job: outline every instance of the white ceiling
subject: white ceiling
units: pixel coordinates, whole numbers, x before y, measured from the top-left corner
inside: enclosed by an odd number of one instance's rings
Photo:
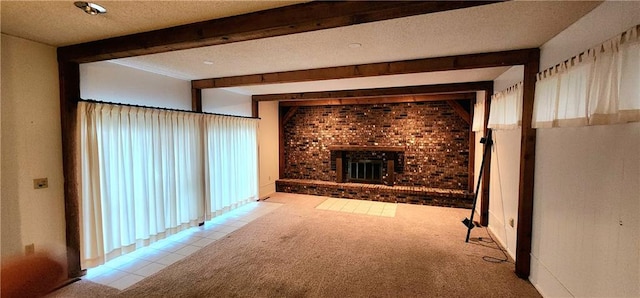
[[[107,14],[92,16],[86,14],[74,5],[75,0],[63,1],[13,1],[2,0],[0,4],[2,13],[1,25],[3,33],[58,47],[158,29],[258,11],[308,1],[249,1],[245,0],[167,1],[131,0],[111,1],[91,0],[107,9]]]
[[[476,7],[297,34],[166,53],[112,60],[119,64],[187,80],[370,63],[538,47],[550,39],[597,6],[601,2],[565,1],[512,1]],[[284,2],[200,1],[177,2],[111,1],[99,1],[110,11],[104,16],[93,17],[85,14],[73,6],[73,1],[47,2],[47,14],[35,9],[33,2],[14,3],[2,1],[2,32],[53,45],[65,45],[203,20],[281,6]],[[493,80],[509,68],[497,68],[351,79],[226,88],[231,91],[247,94],[261,94],[337,90]],[[149,8],[151,10],[142,17],[134,16],[132,9]],[[352,43],[363,44],[358,48],[348,47]],[[203,61],[212,61],[213,65],[206,65]],[[68,28],[84,28],[74,30]]]

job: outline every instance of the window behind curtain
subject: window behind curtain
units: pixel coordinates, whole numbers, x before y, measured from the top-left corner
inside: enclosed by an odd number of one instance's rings
[[[209,217],[234,208],[257,197],[257,120],[223,116],[94,103],[81,102],[79,108],[82,195],[81,204],[81,259],[85,268],[98,265],[108,260],[194,225]]]

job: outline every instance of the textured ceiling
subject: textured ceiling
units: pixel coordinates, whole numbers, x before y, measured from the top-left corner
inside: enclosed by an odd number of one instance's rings
[[[337,28],[201,48],[129,58],[119,59],[118,63],[152,71],[183,79],[197,79],[348,65],[402,60],[539,47],[596,6],[594,2],[559,2],[555,1],[517,2],[513,1],[470,8]],[[362,44],[361,48],[349,48],[350,43]],[[214,62],[210,65],[203,64],[204,60]]]
[[[173,52],[113,60],[112,62],[127,66],[186,80],[370,63],[528,48],[540,46],[597,6],[601,2],[567,1],[510,1],[501,3],[351,26]],[[209,19],[239,14],[286,5],[294,2],[250,1],[98,1],[110,11],[106,15],[94,17],[85,14],[73,6],[73,1],[25,2],[2,2],[2,32],[45,43],[60,46]],[[493,80],[508,68],[492,68],[466,71],[446,72],[311,82],[227,88],[232,91],[248,94],[259,94],[388,87],[485,80]],[[348,47],[352,43],[362,44],[359,48]],[[146,8],[144,15],[136,12]],[[36,9],[36,4],[45,6]],[[210,66],[203,61],[212,61]]]
[[[63,46],[158,29],[268,9],[308,1],[245,1],[241,0],[227,1],[222,0],[192,1],[110,1],[93,0],[94,2],[106,8],[108,12],[103,15],[91,16],[86,14],[74,5],[74,0],[66,1],[10,1],[2,0],[0,5],[2,16],[1,23],[2,33],[12,35],[54,46]]]
[[[180,51],[114,60],[116,63],[188,80],[337,66],[402,60],[539,47],[595,7],[599,3],[574,1],[520,2],[507,2],[457,10],[297,34]],[[493,80],[503,72],[492,69],[463,71],[453,73],[443,72],[427,75],[423,74],[315,82],[256,86],[228,89],[235,92],[257,94],[386,87],[405,85],[424,85],[451,82],[465,82],[477,80]],[[360,48],[349,48],[350,43],[362,44]],[[212,61],[210,66],[203,61]]]

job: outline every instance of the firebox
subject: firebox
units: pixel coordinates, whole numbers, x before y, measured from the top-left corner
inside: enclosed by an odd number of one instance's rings
[[[332,170],[335,170],[336,176],[336,182],[341,183],[347,182],[377,184],[382,184],[393,187],[396,183],[395,173],[404,173],[404,147],[396,146],[371,146],[349,145],[333,145],[328,148],[331,152],[332,160]]]
[[[382,171],[383,167],[382,160],[359,160],[355,161],[351,160],[348,163],[347,177],[349,182],[372,183],[379,184],[383,183],[382,176]]]

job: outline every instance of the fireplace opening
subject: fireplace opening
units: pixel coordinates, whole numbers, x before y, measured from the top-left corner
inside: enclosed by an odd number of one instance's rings
[[[348,164],[347,173],[348,180],[352,182],[371,183],[379,184],[383,183],[382,176],[383,178],[382,171],[383,169],[381,160],[360,160],[354,161],[350,160]]]

